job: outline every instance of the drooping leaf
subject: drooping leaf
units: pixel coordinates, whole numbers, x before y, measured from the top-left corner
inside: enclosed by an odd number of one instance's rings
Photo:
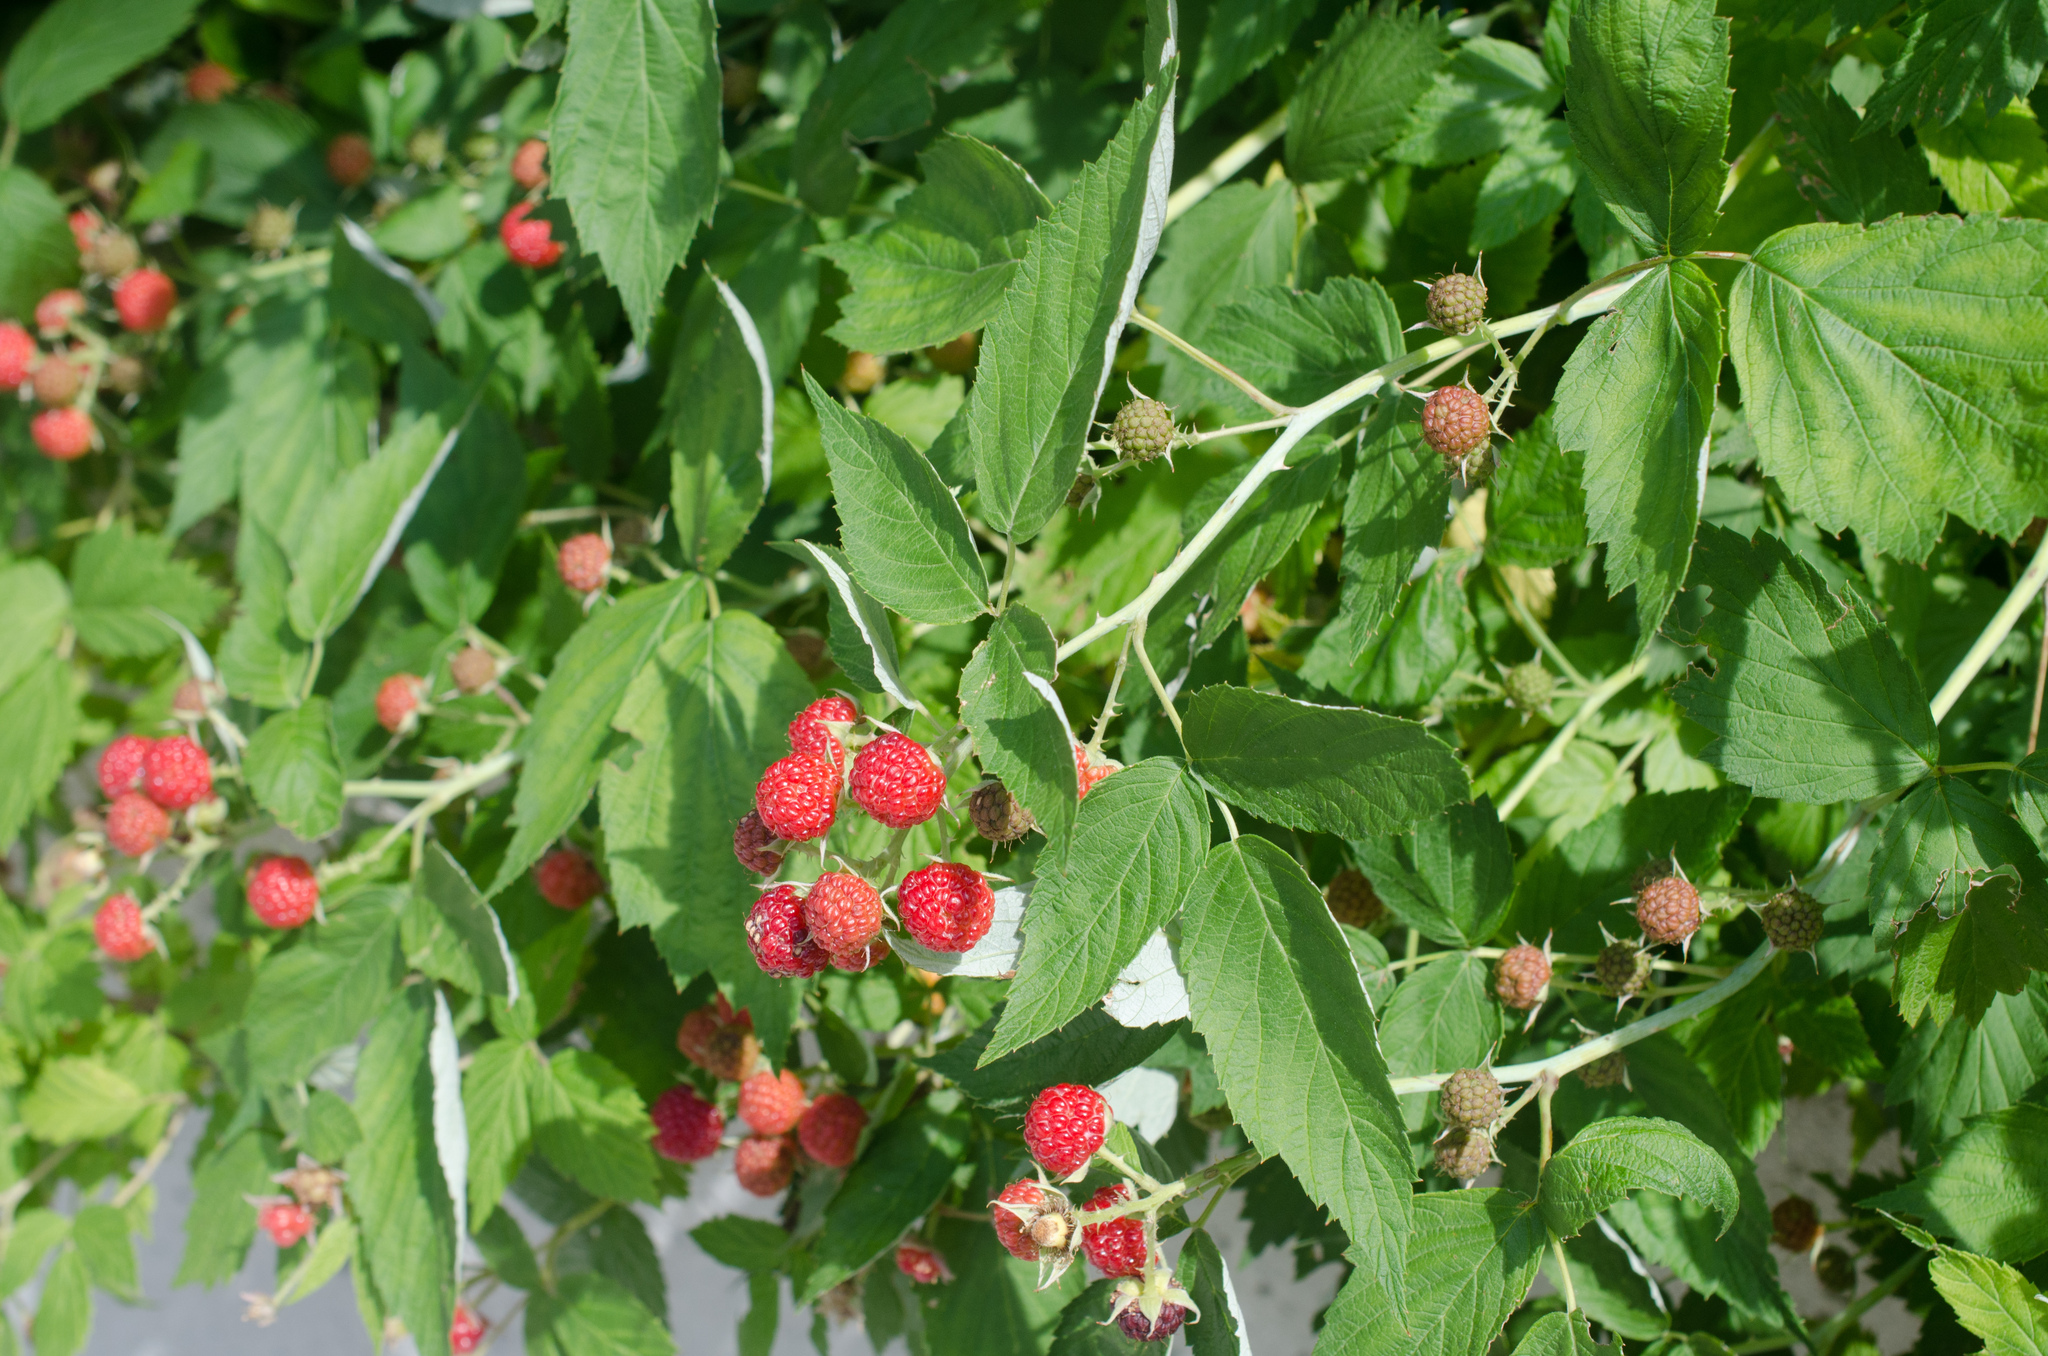
[[[1184,905],[1182,949],[1195,1028],[1202,1033],[1236,1121],[1262,1154],[1283,1156],[1311,1199],[1328,1208],[1349,1234],[1361,1273],[1388,1287],[1400,1287],[1417,1200],[1408,1188],[1413,1175],[1401,1115],[1387,1081],[1387,1066],[1373,1038],[1372,1015],[1346,946],[1321,896],[1294,860],[1262,838],[1246,837],[1212,847]]]
[[[560,652],[522,740],[524,766],[519,777],[514,818],[518,830],[487,893],[494,896],[532,865],[584,808],[616,739],[611,723],[644,661],[704,606],[697,582],[687,578],[632,592],[595,615],[575,633]]]
[[[941,343],[981,327],[996,310],[1024,255],[1024,241],[1033,224],[1052,208],[1026,172],[999,151],[970,137],[945,132],[918,155],[924,184],[897,203],[894,219],[883,228],[819,250],[847,273],[852,292],[841,304],[841,318],[829,332],[850,348],[885,354]]]
[[[1831,592],[1812,565],[1792,553],[1780,539],[1763,532],[1747,543],[1733,531],[1703,524],[1695,546],[1692,579],[1711,588],[1712,611],[1696,635],[1717,661],[1712,679],[1694,673],[1672,693],[1684,714],[1718,736],[1702,756],[1728,776],[1762,794],[1815,805],[1899,789],[1922,777],[1938,760],[1936,734],[1924,692],[1887,631],[1860,594]]]
[[[1359,3],[1348,10],[1301,78],[1290,102],[1285,159],[1291,177],[1301,183],[1340,178],[1362,169],[1402,135],[1409,112],[1428,89],[1445,59],[1442,49],[1447,33],[1442,17],[1427,8]]]
[[[1190,1235],[1177,1262],[1178,1277],[1202,1314],[1202,1321],[1186,1329],[1188,1343],[1196,1356],[1249,1356],[1252,1349],[1245,1318],[1229,1269],[1215,1242],[1206,1230],[1197,1230]]]
[[[1920,214],[1938,210],[1940,193],[1928,178],[1926,157],[1917,149],[1907,147],[1894,135],[1860,136],[1859,118],[1831,85],[1817,90],[1790,84],[1778,92],[1777,105],[1787,132],[1779,153],[1781,162],[1795,177],[1801,192],[1830,221],[1870,224],[1898,213]]]
[[[1481,36],[1462,44],[1436,76],[1434,84],[1415,105],[1401,139],[1389,152],[1390,159],[1427,168],[1464,163],[1505,147],[1516,138],[1533,132],[1557,105],[1562,93],[1537,54],[1524,44]]]
[[[249,1002],[267,1018],[249,1031],[248,1060],[251,1075],[259,1085],[292,1083],[304,1078],[324,1053],[353,1041],[363,1025],[387,1003],[402,974],[395,889],[375,886],[343,900],[326,901],[334,916],[315,926],[290,950],[271,957],[259,968]]]
[[[2048,18],[2035,0],[1934,0],[1914,13],[1904,49],[1886,70],[1884,82],[1870,98],[1864,124],[1871,131],[1905,122],[1948,124],[1979,99],[1995,114],[2011,100],[2024,98],[2037,82],[2048,53]]]
[[[90,1280],[83,1255],[75,1249],[61,1252],[45,1278],[39,1304],[29,1328],[38,1356],[74,1356],[83,1349],[91,1333],[93,1314]]]
[[[144,1110],[147,1098],[134,1082],[96,1057],[64,1056],[46,1065],[20,1104],[21,1123],[32,1136],[54,1145],[76,1140],[104,1138],[124,1131]]]
[[[64,113],[134,67],[164,50],[191,21],[198,0],[63,0],[45,9],[15,44],[0,80],[7,120],[24,133],[33,133],[56,122]]]
[[[231,1279],[240,1271],[256,1230],[256,1216],[244,1198],[249,1194],[265,1194],[275,1186],[269,1179],[277,1167],[263,1133],[251,1130],[240,1133],[195,1159],[193,1180],[194,1198],[185,1228],[185,1241],[174,1285],[196,1283],[212,1286]],[[17,1233],[34,1213],[30,1211],[17,1221]]]
[[[258,523],[246,518],[239,527],[234,558],[239,594],[237,613],[220,644],[217,660],[220,676],[229,693],[271,710],[293,706],[304,698],[312,656],[311,648],[292,628],[289,617],[290,562],[280,544]]]
[[[69,588],[60,574],[46,560],[22,559],[0,569],[0,633],[9,636],[11,644],[0,651],[0,692],[5,692],[47,652],[53,649],[69,617]]]
[[[480,622],[493,600],[524,502],[526,483],[522,443],[505,413],[487,398],[479,400],[457,432],[455,444],[428,486],[404,532],[404,570],[429,619],[450,629]],[[462,410],[466,392],[450,371],[416,347],[407,348],[400,379],[400,410]]]
[[[695,279],[663,399],[671,441],[670,500],[683,561],[703,574],[715,572],[739,544],[761,504],[772,476],[772,380],[755,354],[761,339],[742,303],[712,274]]]
[[[1992,534],[2011,538],[2048,505],[2038,454],[2048,446],[2048,417],[2028,393],[2048,380],[2048,222],[1938,216],[1896,218],[1871,227],[1826,224],[1791,227],[1764,241],[1738,276],[1730,299],[1729,344],[1761,466],[1822,531],[1852,529],[1868,548],[1916,561],[1927,556],[1950,512]]]
[[[463,1080],[464,1107],[468,1120],[470,1147],[468,1190],[473,1231],[481,1233],[509,1183],[516,1177],[532,1147],[531,1100],[535,1084],[544,1074],[537,1054],[523,1042],[501,1037],[475,1050]]]
[[[1490,1347],[1533,1279],[1546,1243],[1534,1204],[1515,1192],[1497,1188],[1421,1194],[1415,1198],[1415,1228],[1408,1241],[1405,1287],[1399,1274],[1389,1278],[1363,1266],[1348,1279],[1328,1313],[1320,1341],[1357,1356],[1478,1356]],[[1358,1247],[1349,1256],[1358,1261]]]
[[[1698,513],[1707,439],[1722,356],[1721,316],[1713,284],[1695,264],[1683,262],[1654,270],[1627,293],[1612,312],[1595,323],[1566,366],[1555,405],[1555,432],[1560,448],[1585,452],[1584,481],[1588,540],[1606,545],[1606,577],[1611,594],[1633,584],[1636,591],[1637,650],[1647,647],[1685,578]]]
[[[1917,1116],[1926,1118],[1925,1137],[1932,1144],[1960,1132],[1964,1120],[2013,1105],[2048,1072],[2048,980],[2035,973],[2017,994],[1995,996],[1977,1021],[1920,1022],[1898,1053],[1886,1090],[1889,1102],[1913,1101]]]
[[[242,766],[253,796],[278,822],[302,839],[317,839],[335,831],[341,824],[344,776],[336,743],[330,702],[317,696],[296,709],[272,716],[252,735]]]
[[[1650,250],[1677,255],[1702,247],[1715,227],[1727,171],[1722,156],[1730,127],[1729,21],[1716,16],[1712,0],[1586,0],[1571,5],[1566,99],[1572,139],[1582,167],[1615,217]]]
[[[886,610],[853,579],[844,551],[804,540],[777,547],[821,571],[825,575],[829,623],[828,642],[834,662],[854,685],[865,691],[884,693],[913,708],[918,704],[903,685],[899,670],[901,660],[893,627]]]
[[[995,1035],[977,1062],[984,1065],[1062,1027],[1109,992],[1118,975],[1188,895],[1207,849],[1209,814],[1205,800],[1190,771],[1173,759],[1153,758],[1118,772],[1096,784],[1075,815],[1073,833],[1057,866],[1041,857],[1041,870],[1024,923],[1024,948]]]
[[[1422,819],[1412,834],[1360,840],[1352,843],[1353,855],[1388,909],[1402,922],[1443,945],[1472,947],[1486,944],[1505,917],[1514,887],[1514,860],[1506,832],[1487,797],[1476,802],[1452,804],[1438,815]]]
[[[438,842],[429,844],[423,852],[420,870],[414,880],[415,889],[432,903],[466,949],[482,985],[481,993],[517,1002],[520,975],[495,912],[461,865]]]
[[[1069,1310],[1085,1288],[1080,1268],[1069,1268],[1056,1286],[1037,1291],[1035,1269],[1017,1262],[1003,1249],[993,1230],[980,1220],[942,1219],[932,1242],[954,1269],[957,1280],[940,1288],[935,1303],[924,1310],[924,1337],[927,1352],[973,1351],[991,1356],[1046,1356],[1056,1328],[1062,1325],[1062,1310]]]
[[[1185,738],[1194,771],[1232,801],[1273,822],[1356,838],[1402,832],[1470,794],[1468,779],[1450,748],[1417,724],[1361,709],[1315,706],[1241,688],[1214,686],[1197,692],[1185,719]]]
[[[1150,200],[1150,164],[1158,139],[1171,133],[1160,125],[1172,81],[1162,80],[1138,102],[1109,146],[1029,235],[1021,268],[985,330],[976,382],[966,410],[982,514],[994,529],[1021,540],[1035,536],[1063,503],[1074,479],[1111,365],[1124,316],[1157,242],[1163,211]]]
[[[1030,1101],[1050,1083],[1063,1080],[1094,1086],[1144,1062],[1176,1033],[1176,1026],[1125,1027],[1099,1009],[1090,1008],[1065,1026],[1001,1058],[979,1067],[979,1057],[990,1041],[1000,1019],[1000,1011],[952,1048],[917,1061],[959,1085],[973,1100],[995,1111],[1021,1114]]]
[[[582,247],[597,255],[621,297],[636,334],[645,334],[664,287],[716,200],[721,146],[720,72],[715,43],[716,20],[709,0],[590,0],[569,14],[568,49],[550,129],[551,190],[567,201]]]
[[[1641,1188],[1693,1200],[1720,1213],[1724,1231],[1738,1213],[1738,1185],[1724,1160],[1690,1131],[1669,1121],[1613,1116],[1582,1129],[1550,1159],[1543,1172],[1538,1201],[1545,1225],[1556,1236],[1570,1238],[1612,1203]]]
[[[912,620],[934,623],[960,622],[987,609],[989,585],[972,537],[957,501],[922,454],[895,432],[840,405],[807,372],[804,379],[819,421],[841,516],[841,532],[851,571],[866,591],[884,604]]]
[[[1062,715],[1026,677],[1031,674],[1049,684],[1056,675],[1056,641],[1044,622],[1022,605],[1005,609],[961,674],[960,716],[974,737],[976,758],[987,773],[997,778],[1031,814],[1054,851],[1062,850],[1078,804],[1076,763]]]

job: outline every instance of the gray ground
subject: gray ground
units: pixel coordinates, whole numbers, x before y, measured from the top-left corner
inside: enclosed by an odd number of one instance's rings
[[[360,1356],[370,1349],[344,1276],[282,1316],[268,1329],[242,1323],[240,1292],[269,1290],[273,1280],[270,1245],[260,1241],[242,1278],[215,1291],[170,1289],[192,1190],[184,1167],[195,1130],[187,1127],[186,1140],[162,1171],[154,1237],[142,1250],[141,1281],[150,1303],[132,1308],[101,1298],[88,1356],[232,1356],[288,1352],[295,1356]],[[700,1171],[701,1194],[644,1215],[669,1279],[671,1314],[691,1356],[714,1356],[733,1351],[733,1327],[748,1305],[744,1277],[704,1257],[687,1235],[703,1219],[729,1213],[767,1215],[770,1205],[742,1192],[720,1159]],[[1252,1346],[1262,1356],[1306,1356],[1312,1345],[1309,1321],[1334,1293],[1335,1267],[1295,1282],[1291,1255],[1276,1250],[1240,1263],[1245,1228],[1227,1202],[1211,1225],[1234,1272]],[[1826,1193],[1807,1179],[1811,1171],[1841,1167],[1849,1137],[1849,1109],[1838,1095],[1788,1106],[1786,1124],[1758,1162],[1766,1194],[1774,1200],[1795,1189],[1816,1199],[1829,1216]],[[1818,1285],[1804,1259],[1781,1256],[1784,1283],[1803,1313],[1816,1319],[1834,1313],[1841,1303]],[[1895,1299],[1878,1306],[1865,1319],[1886,1354],[1905,1350],[1917,1333],[1917,1322]],[[787,1307],[774,1356],[803,1356],[811,1351],[808,1321],[798,1323]],[[864,1356],[869,1346],[856,1328],[835,1332],[831,1356]],[[515,1317],[491,1348],[501,1356],[513,1356],[524,1348]],[[1876,1166],[1896,1163],[1896,1142],[1887,1138],[1871,1155]]]

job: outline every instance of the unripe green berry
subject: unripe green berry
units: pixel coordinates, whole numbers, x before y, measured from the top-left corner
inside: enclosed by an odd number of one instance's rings
[[[1625,1082],[1627,1075],[1627,1064],[1624,1051],[1616,1050],[1580,1067],[1576,1072],[1587,1088],[1601,1088],[1620,1085]]]
[[[1504,1103],[1503,1089],[1488,1068],[1459,1069],[1441,1086],[1439,1098],[1439,1119],[1448,1127],[1486,1127],[1499,1117]]]
[[[1362,930],[1368,930],[1384,916],[1385,908],[1370,880],[1360,871],[1348,867],[1339,871],[1325,888],[1324,894],[1327,905],[1337,922]]]
[[[1766,935],[1776,948],[1786,951],[1812,951],[1820,940],[1825,924],[1822,909],[1818,902],[1795,887],[1781,893],[1762,909],[1759,916]]]
[[[406,156],[412,163],[424,169],[438,169],[446,158],[448,144],[445,129],[422,126],[411,133],[406,142]]]
[[[990,781],[979,786],[970,795],[968,803],[969,819],[981,836],[993,843],[1011,843],[1021,839],[1036,825],[1033,817],[1014,797],[1000,781]]]
[[[1444,457],[1454,471],[1470,454],[1489,444],[1492,429],[1489,411],[1484,396],[1466,386],[1444,386],[1433,391],[1425,401],[1421,418],[1423,435],[1430,447]]]
[[[1162,403],[1140,395],[1126,403],[1117,413],[1112,424],[1112,439],[1120,456],[1142,461],[1153,460],[1171,449],[1175,433],[1172,411]]]
[[[1429,289],[1427,306],[1430,323],[1444,333],[1461,335],[1473,331],[1483,321],[1487,299],[1487,290],[1481,279],[1455,271],[1437,280]]]
[[[1610,998],[1623,999],[1640,994],[1648,985],[1652,972],[1652,962],[1648,954],[1631,942],[1615,941],[1604,947],[1595,957],[1594,976],[1597,984]]]
[[[1435,1162],[1438,1170],[1448,1177],[1461,1182],[1469,1182],[1484,1173],[1493,1161],[1492,1141],[1482,1129],[1457,1128],[1449,1131],[1435,1143]]]
[[[1555,679],[1537,659],[1509,667],[1502,679],[1502,688],[1507,699],[1516,709],[1526,712],[1539,712],[1547,709],[1555,692]]]
[[[260,202],[248,219],[246,229],[251,247],[259,253],[272,254],[280,252],[289,246],[295,233],[295,214],[292,210]]]

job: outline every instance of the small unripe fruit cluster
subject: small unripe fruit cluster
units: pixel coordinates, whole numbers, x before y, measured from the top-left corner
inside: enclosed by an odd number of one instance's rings
[[[374,707],[377,723],[388,732],[395,735],[409,734],[417,725],[419,711],[425,695],[425,683],[417,674],[399,673],[388,676],[375,694]]]
[[[1547,711],[1555,692],[1555,679],[1538,659],[1511,666],[1502,676],[1502,689],[1507,701],[1518,710],[1528,713]]]
[[[328,145],[325,155],[326,168],[331,179],[344,189],[358,187],[369,179],[375,168],[375,155],[369,139],[358,133],[346,132],[335,137]]]
[[[1795,888],[1789,888],[1774,898],[1759,912],[1760,921],[1767,937],[1778,950],[1813,952],[1823,934],[1825,923],[1823,911],[1819,903],[1810,896]]]
[[[251,247],[258,252],[268,254],[282,253],[291,243],[296,230],[296,212],[290,208],[274,206],[268,203],[259,203],[248,219],[245,228]]]
[[[1506,1007],[1525,1011],[1535,1008],[1542,1000],[1552,976],[1552,965],[1549,957],[1542,948],[1526,943],[1522,943],[1506,950],[1495,964],[1495,993]]]
[[[1176,435],[1172,411],[1162,403],[1145,396],[1137,396],[1123,405],[1114,417],[1111,430],[1112,440],[1120,457],[1141,461],[1153,460],[1171,450]]]
[[[1429,287],[1427,308],[1430,324],[1445,333],[1460,335],[1472,332],[1483,321],[1487,300],[1487,289],[1478,277],[1454,271],[1440,278]]]
[[[1493,1148],[1491,1140],[1484,1130],[1473,1128],[1459,1128],[1449,1131],[1436,1142],[1434,1162],[1439,1171],[1453,1180],[1468,1182],[1482,1175],[1493,1161]]]
[[[1772,1243],[1789,1251],[1803,1253],[1810,1251],[1821,1238],[1823,1230],[1816,1207],[1808,1198],[1790,1194],[1778,1202],[1771,1210]]]
[[[754,1034],[750,1014],[742,1009],[737,1014],[721,995],[714,1003],[694,1010],[684,1018],[678,1029],[676,1044],[679,1052],[717,1078],[731,1082],[742,1082],[754,1072],[759,1059],[760,1049]]]
[[[510,167],[510,174],[514,182],[522,188],[530,191],[544,186],[550,180],[546,169],[547,143],[536,138],[529,138],[521,143],[514,153]]]
[[[1355,868],[1346,867],[1336,873],[1324,890],[1325,901],[1333,917],[1341,924],[1362,930],[1369,930],[1385,916],[1385,907],[1369,879]]]
[[[588,595],[602,588],[609,574],[612,554],[611,547],[602,535],[595,533],[583,533],[566,539],[558,549],[556,563],[558,573],[564,584],[573,591]]]
[[[1504,1092],[1489,1068],[1468,1068],[1455,1071],[1441,1087],[1439,1095],[1439,1118],[1446,1127],[1482,1128],[1490,1126],[1500,1116],[1504,1103]]]
[[[850,351],[841,378],[841,386],[851,394],[864,395],[882,383],[886,376],[886,365],[883,359],[875,354],[863,351]]]
[[[1635,899],[1636,917],[1646,939],[1654,945],[1684,943],[1698,930],[1701,919],[1699,891],[1681,875],[1669,874],[1646,882],[1637,892]]]
[[[1623,1085],[1627,1079],[1627,1064],[1624,1052],[1617,1050],[1581,1066],[1577,1071],[1578,1076],[1586,1087],[1595,1089]]]
[[[976,788],[968,798],[968,815],[977,832],[990,843],[1005,844],[1019,841],[1036,826],[1035,820],[1000,781],[989,781]]]
[[[894,1260],[900,1272],[915,1284],[928,1285],[951,1281],[951,1274],[942,1255],[930,1247],[914,1242],[906,1242],[898,1246]]]
[[[1593,976],[1599,988],[1610,997],[1622,1000],[1638,995],[1648,986],[1653,970],[1651,957],[1635,944],[1624,941],[1614,941],[1605,946],[1595,957]]]
[[[1469,456],[1489,443],[1492,430],[1491,417],[1484,397],[1472,389],[1462,386],[1437,387],[1424,402],[1421,425],[1425,441],[1456,470]]]

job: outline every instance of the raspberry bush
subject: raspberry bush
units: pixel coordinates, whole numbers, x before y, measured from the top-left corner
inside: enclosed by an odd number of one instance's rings
[[[1533,0],[1470,14],[1424,3],[567,0],[35,0],[0,20],[0,834],[1,1351],[81,1352],[98,1300],[141,1301],[136,1236],[174,1235],[179,1279],[260,1325],[324,1286],[354,1296],[370,1350],[774,1350],[786,1293],[821,1344],[935,1356],[1286,1348],[1230,1273],[1277,1246],[1309,1281],[1282,1302],[1325,1355],[2038,1347],[2048,1050],[2048,754],[2039,753],[2048,553],[2048,165],[2038,3]],[[730,1336],[669,1308],[653,1212],[687,1196],[746,1201],[692,1234],[753,1308]],[[1850,1129],[1813,1183],[1766,1194],[1773,1134],[1824,1096]],[[164,1163],[190,1169],[190,1216],[155,1211]],[[1919,1334],[1870,1316],[1895,1295]]]

